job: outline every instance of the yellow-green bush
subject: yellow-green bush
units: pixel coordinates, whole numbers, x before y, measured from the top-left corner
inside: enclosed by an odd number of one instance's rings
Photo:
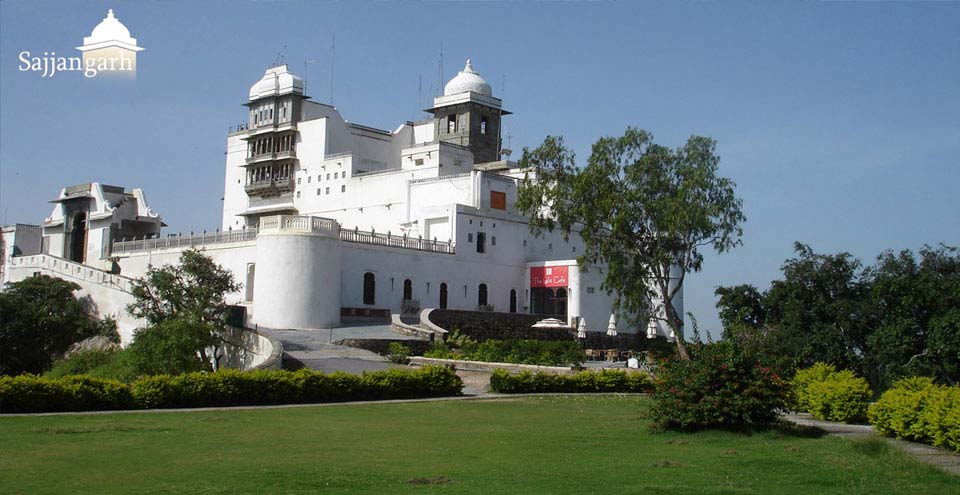
[[[960,387],[936,385],[928,378],[912,378],[897,381],[892,388],[883,394],[879,400],[869,408],[868,415],[870,422],[879,432],[899,438],[926,443],[960,452]]]
[[[867,419],[867,410],[869,401],[872,396],[872,392],[865,379],[854,376],[852,372],[846,370],[829,375],[824,381],[815,381],[806,386],[805,399],[809,406],[808,412],[818,419],[848,423],[855,422],[861,422]]]
[[[867,419],[867,408],[873,393],[866,381],[848,370],[838,371],[834,366],[823,363],[817,363],[809,368],[799,370],[791,381],[790,400],[792,409],[809,412],[818,419],[845,422],[859,422]]]
[[[809,411],[811,404],[808,399],[807,388],[811,383],[823,381],[836,372],[836,368],[832,365],[819,362],[808,368],[798,370],[793,378],[790,382],[788,397],[790,407],[795,410],[802,411]]]

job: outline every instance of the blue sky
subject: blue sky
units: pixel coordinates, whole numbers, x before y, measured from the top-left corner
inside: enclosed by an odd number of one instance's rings
[[[447,79],[470,57],[514,115],[507,118],[505,132],[513,149],[538,145],[547,134],[562,135],[584,161],[595,138],[638,126],[652,131],[660,143],[677,147],[692,133],[717,138],[722,174],[735,179],[747,216],[742,246],[723,256],[708,256],[704,270],[688,279],[685,310],[695,313],[703,329],[719,332],[712,291],[716,286],[750,282],[765,288],[799,240],[822,252],[848,251],[869,261],[883,249],[919,248],[923,243],[960,243],[960,3],[915,2],[841,3],[494,3],[136,2],[55,2],[5,0],[0,3],[0,222],[38,223],[51,211],[48,202],[63,185],[92,181],[142,188],[174,232],[218,227],[227,127],[244,121],[246,91],[281,50],[292,70],[304,76],[304,60],[318,59],[306,73],[308,93],[325,102],[330,96],[330,39],[336,35],[334,102],[348,120],[387,129],[423,115],[417,112],[419,78],[426,102],[436,86],[441,39]],[[70,55],[111,7],[146,50],[139,55],[137,82],[86,80],[72,72],[43,80],[35,73],[18,71],[18,54],[25,50]]]

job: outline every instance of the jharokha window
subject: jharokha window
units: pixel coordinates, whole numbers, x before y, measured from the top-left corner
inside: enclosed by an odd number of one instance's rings
[[[490,209],[506,210],[506,193],[502,192],[494,191],[490,191]]]

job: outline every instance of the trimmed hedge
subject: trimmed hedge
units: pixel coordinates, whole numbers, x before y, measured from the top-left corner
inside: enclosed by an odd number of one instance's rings
[[[534,374],[527,371],[514,375],[502,369],[497,369],[491,374],[490,385],[492,390],[499,393],[582,393],[599,392],[646,393],[652,392],[654,384],[651,378],[643,373],[618,370],[584,371],[569,375],[561,375],[538,372]]]
[[[843,422],[847,423],[862,422],[867,419],[867,409],[873,394],[866,381],[848,370],[837,371],[833,365],[817,363],[809,368],[798,371],[791,383],[792,408],[808,412],[816,418],[822,420]]]
[[[424,357],[503,363],[554,366],[569,366],[581,364],[586,358],[584,351],[576,341],[508,340],[488,340],[479,342],[468,337],[458,335],[456,339],[450,337],[447,342],[438,342],[429,350],[423,353]],[[450,344],[459,345],[459,349],[451,349]]]
[[[868,410],[869,422],[881,433],[903,439],[926,443],[960,452],[960,386],[949,386],[935,385],[931,378],[917,378],[901,379],[875,403]]]
[[[339,372],[326,374],[303,369],[294,372],[266,370],[251,371],[223,370],[213,373],[198,372],[179,375],[159,375],[146,377],[129,384],[83,376],[74,376],[55,379],[27,375],[0,377],[0,413],[52,412],[157,408],[176,408],[330,402],[419,398],[461,395],[463,382],[449,367],[426,366],[415,370],[394,369],[358,375]]]

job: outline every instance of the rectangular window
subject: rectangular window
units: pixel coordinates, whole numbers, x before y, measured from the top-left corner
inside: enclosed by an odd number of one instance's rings
[[[341,187],[341,192],[344,193],[345,193],[346,189],[346,187],[347,186],[343,185]]]
[[[316,195],[320,196],[319,195],[321,194],[321,190],[322,189],[318,188],[316,190]]]
[[[330,189],[331,188],[327,187],[325,189],[325,194],[328,195],[329,195],[330,191]]]
[[[488,117],[484,116],[482,118],[481,116],[480,129],[480,134],[484,135],[487,134],[488,121]]]
[[[496,236],[492,236],[491,240],[491,244],[492,246],[496,246]]]
[[[330,180],[331,176],[330,177],[330,173],[327,173],[326,175],[326,179],[329,180]]]
[[[415,165],[419,166],[424,164],[424,159],[420,158],[415,160]]]
[[[472,233],[468,233],[467,240],[468,243],[472,243],[473,241],[473,235]]]
[[[311,183],[311,177],[309,176],[306,178],[308,179],[307,182],[310,183]]]
[[[506,192],[490,191],[490,209],[506,210]]]
[[[336,171],[333,176],[334,179],[337,179],[338,178],[338,174]]]
[[[299,191],[296,192],[296,197],[299,198],[301,197],[301,192]]]
[[[319,183],[321,180],[322,174],[320,175],[318,175],[318,179],[317,179]]]
[[[476,252],[479,253],[485,253],[485,233],[479,232],[477,233]]]
[[[457,114],[452,114],[447,116],[447,133],[453,133],[457,131]]]
[[[302,180],[302,178],[298,178],[297,180],[297,184],[300,185]]]

